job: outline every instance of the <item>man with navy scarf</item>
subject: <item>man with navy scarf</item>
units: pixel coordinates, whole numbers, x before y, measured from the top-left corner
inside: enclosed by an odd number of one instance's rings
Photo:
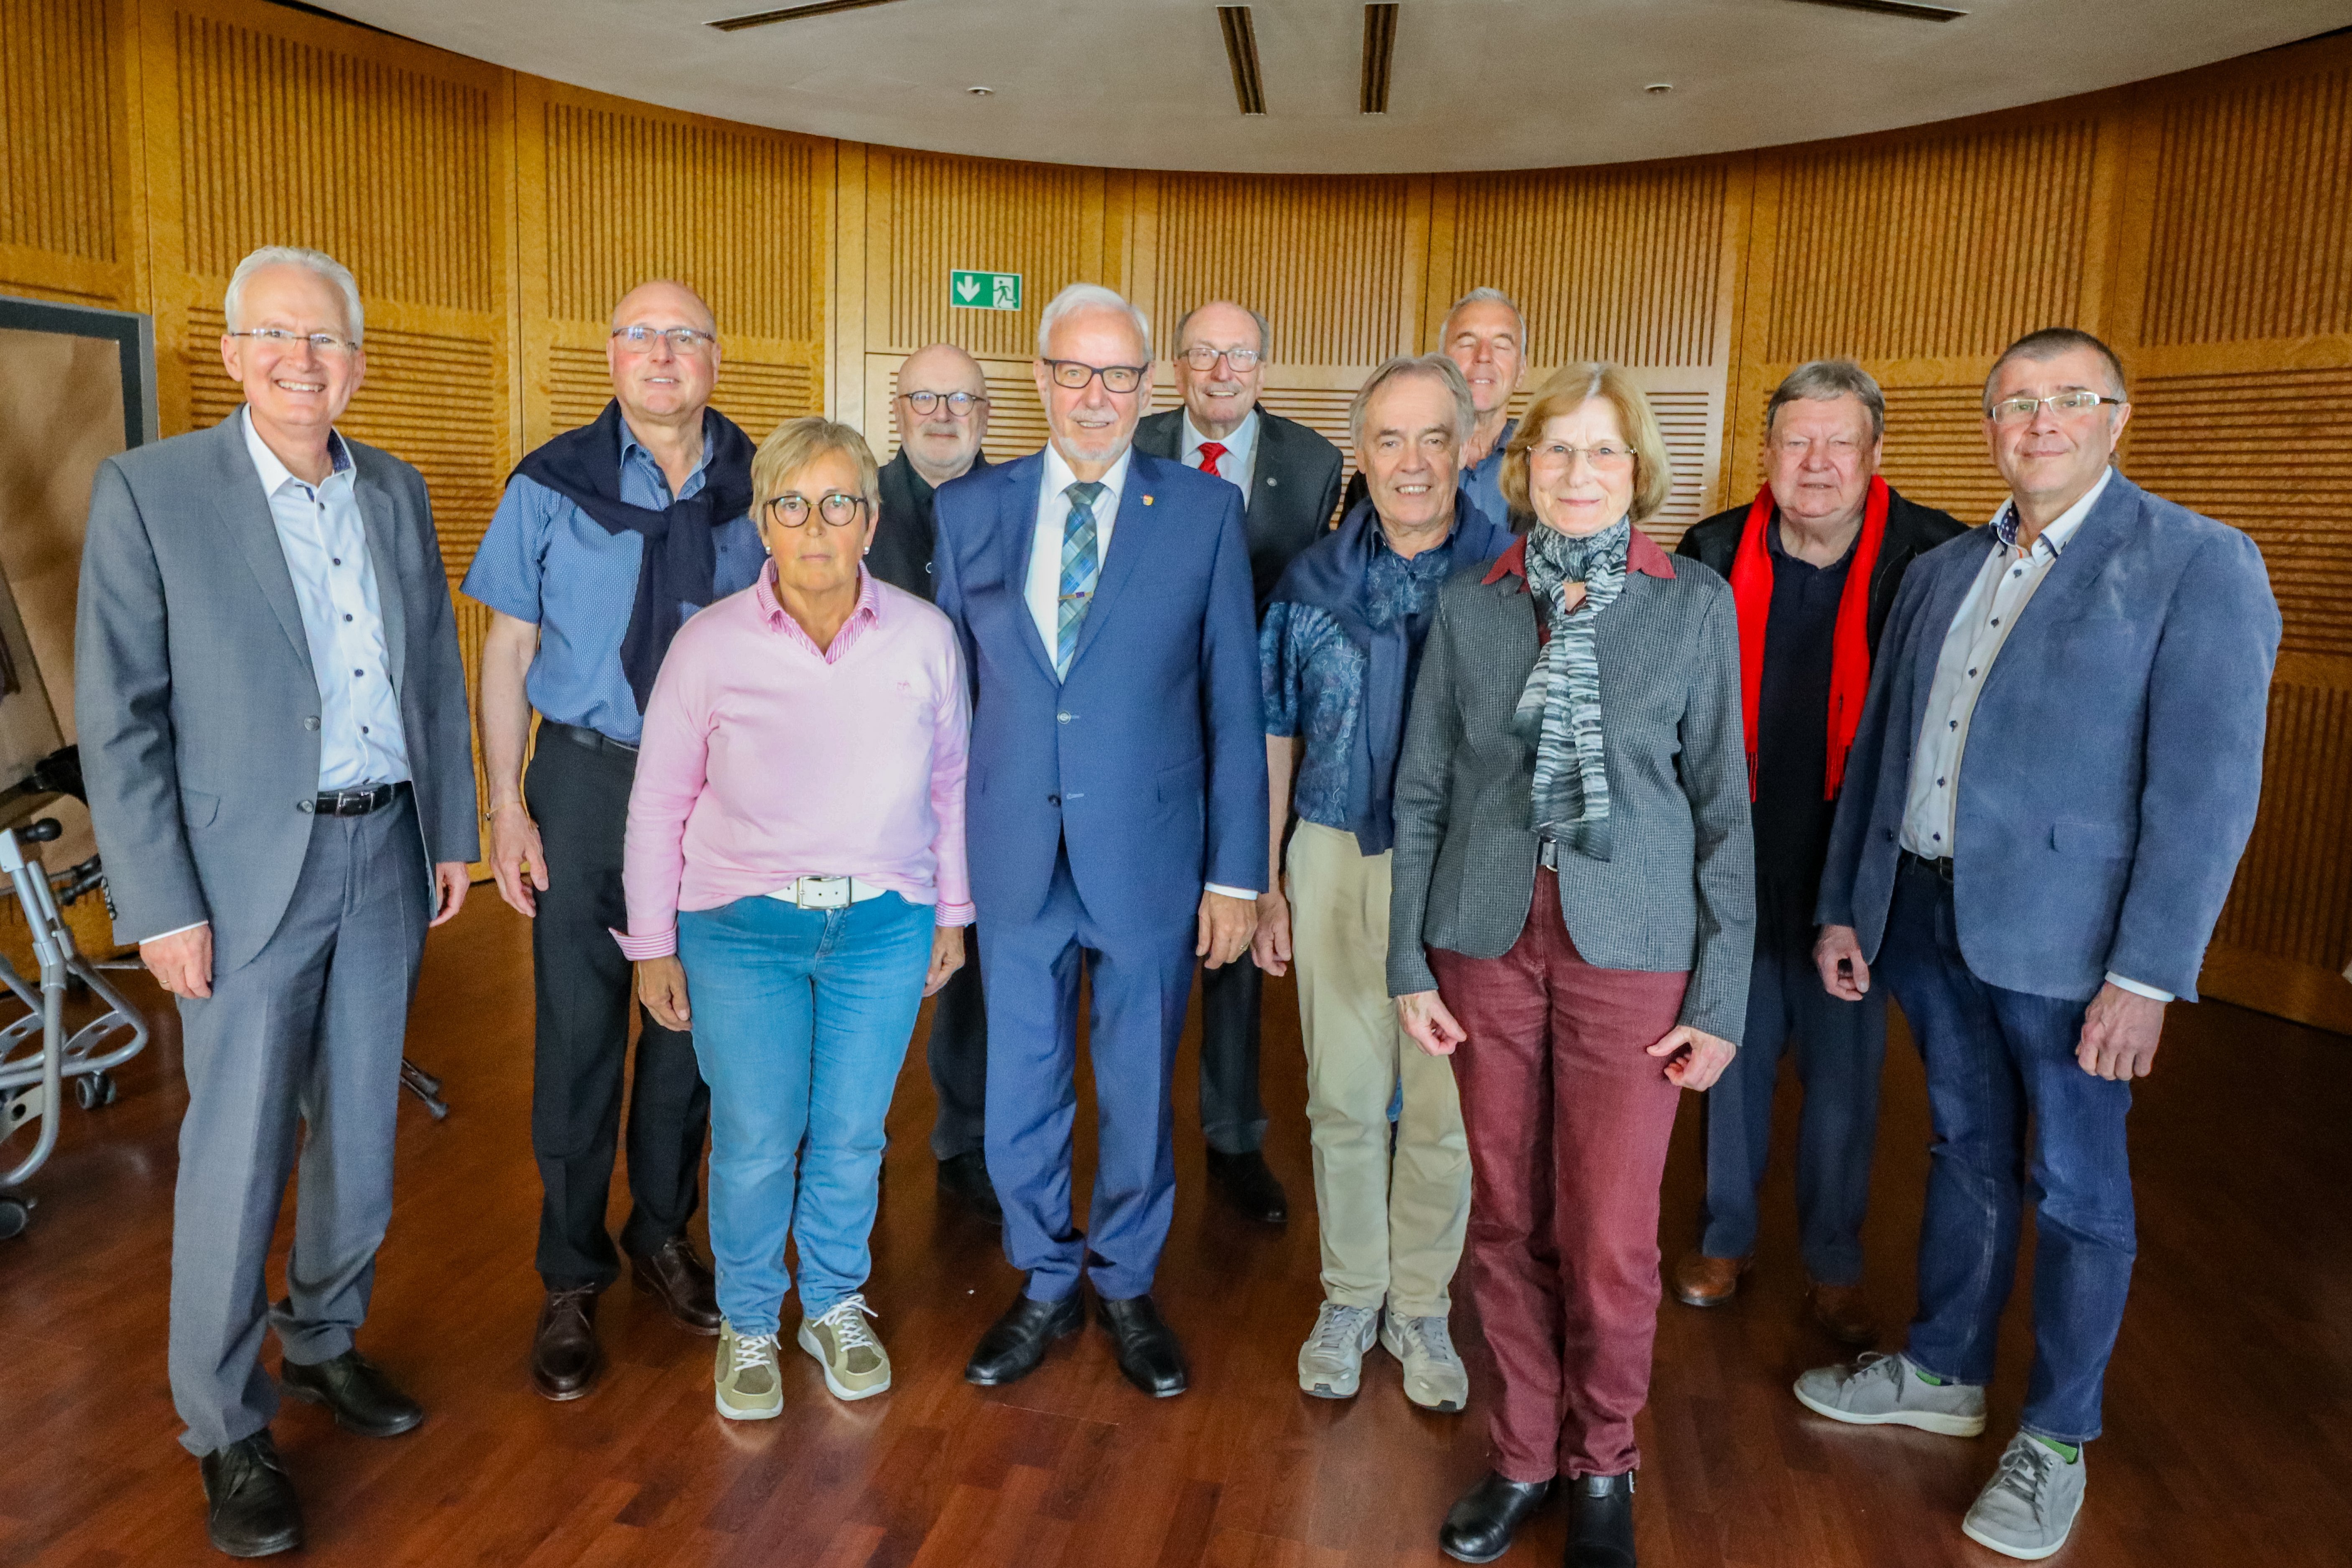
[[[981,947],[989,1033],[985,1161],[1003,1206],[1007,1258],[1027,1276],[1023,1291],[974,1350],[966,1376],[976,1384],[1007,1384],[1036,1368],[1053,1341],[1083,1326],[1082,1283],[1090,1279],[1122,1373],[1155,1397],[1182,1393],[1189,1377],[1180,1345],[1149,1295],[1173,1211],[1171,1076],[1196,960],[1216,968],[1244,957],[1266,877],[1266,783],[1250,566],[1239,491],[1218,479],[1132,449],[1132,437],[1150,384],[1149,324],[1112,290],[1083,283],[1066,289],[1042,313],[1034,372],[1051,437],[1043,452],[950,482],[935,500],[937,604],[957,626],[976,685],[968,805],[973,894],[989,937]],[[1078,986],[1083,973],[1092,984],[1091,1047],[1099,1116],[1098,1161],[1087,1227],[1076,1225],[1071,1198]]]

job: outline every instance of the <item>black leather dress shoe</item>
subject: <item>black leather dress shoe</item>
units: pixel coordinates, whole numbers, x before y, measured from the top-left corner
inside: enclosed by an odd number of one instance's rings
[[[299,1501],[268,1429],[201,1457],[199,1465],[207,1502],[207,1529],[212,1546],[231,1557],[252,1558],[294,1550],[302,1544],[303,1530]]]
[[[1567,1485],[1570,1511],[1570,1542],[1566,1557],[1567,1568],[1636,1568],[1633,1516],[1634,1472],[1612,1476],[1591,1475],[1576,1478]]]
[[[1037,1301],[1024,1292],[982,1336],[966,1366],[966,1381],[978,1385],[992,1386],[1013,1383],[1036,1369],[1054,1342],[1079,1331],[1084,1321],[1080,1290],[1076,1289],[1059,1301]]]
[[[1188,1385],[1188,1367],[1176,1336],[1159,1313],[1151,1297],[1145,1295],[1121,1300],[1099,1300],[1097,1317],[1112,1340],[1118,1364],[1129,1382],[1153,1397],[1169,1397],[1183,1393]]]
[[[1491,1471],[1452,1506],[1439,1533],[1439,1545],[1450,1556],[1465,1563],[1485,1563],[1501,1557],[1509,1548],[1520,1526],[1540,1510],[1554,1490],[1554,1481],[1521,1484]]]
[[[404,1434],[422,1424],[425,1413],[419,1405],[396,1387],[380,1368],[352,1349],[326,1362],[309,1365],[285,1362],[281,1367],[280,1383],[285,1393],[293,1398],[331,1407],[340,1426],[360,1435],[384,1438]]]
[[[1000,1226],[1003,1223],[1003,1207],[985,1167],[984,1156],[976,1151],[946,1158],[939,1163],[939,1188],[990,1224]]]
[[[1228,1154],[1213,1148],[1206,1151],[1208,1173],[1225,1201],[1246,1217],[1263,1224],[1278,1226],[1287,1224],[1286,1194],[1257,1150]]]
[[[531,1378],[537,1392],[551,1401],[570,1401],[589,1393],[602,1370],[603,1357],[593,1323],[598,1289],[587,1288],[549,1291],[536,1331],[531,1358]]]
[[[698,1257],[688,1237],[682,1234],[670,1237],[651,1254],[632,1257],[632,1276],[638,1289],[657,1299],[677,1322],[695,1333],[715,1336],[720,1331],[721,1314],[716,1302],[714,1272]]]

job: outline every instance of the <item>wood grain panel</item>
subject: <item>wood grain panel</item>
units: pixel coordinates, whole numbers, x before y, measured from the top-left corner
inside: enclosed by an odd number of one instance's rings
[[[2254,951],[2326,971],[2337,970],[2352,952],[2352,658],[2288,657],[2273,686],[2265,745],[2265,788],[2256,826],[2214,938],[2217,943]]]
[[[0,244],[102,262],[120,260],[115,184],[117,143],[127,129],[127,110],[114,86],[120,23],[111,7],[96,0],[0,0]]]
[[[1963,385],[1886,386],[1887,418],[1883,470],[1889,483],[1907,498],[1947,511],[1971,527],[1986,521],[2007,497],[2008,489],[1992,462],[1983,433],[1981,384],[1972,382]]]
[[[1098,170],[872,150],[869,158],[869,267],[879,269],[880,286],[869,292],[869,349],[904,354],[933,342],[955,342],[980,358],[1026,359],[1034,353],[1038,315],[1057,291],[1073,281],[1119,282],[1104,272],[1104,174]],[[1024,309],[1016,313],[950,308],[948,274],[955,268],[1014,272],[1024,276]]]
[[[2216,95],[2189,97],[2163,108],[2142,342],[2164,344],[2303,336],[2352,331],[2352,70],[2336,69]]]
[[[1714,363],[1727,162],[1710,160],[1627,168],[1534,171],[1459,176],[1451,245],[1432,247],[1448,261],[1431,293],[1448,301],[1477,286],[1498,287],[1519,301],[1528,318],[1528,362],[1549,365],[1592,358],[1639,366],[1692,366]]]
[[[2046,325],[2076,321],[2082,309],[2084,275],[2100,259],[2090,253],[2096,120],[2084,118],[1967,136],[1909,138],[1789,155],[1784,164],[1769,264],[1771,286],[1763,357],[1781,364],[1840,354],[1866,360],[1995,353],[2023,332]]]

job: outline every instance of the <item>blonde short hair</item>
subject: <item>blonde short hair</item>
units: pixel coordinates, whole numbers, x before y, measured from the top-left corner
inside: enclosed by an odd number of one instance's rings
[[[1528,474],[1528,454],[1552,419],[1573,415],[1586,401],[1598,397],[1611,403],[1635,456],[1634,494],[1629,515],[1637,526],[1660,510],[1669,497],[1673,474],[1660,428],[1646,397],[1620,367],[1603,361],[1564,365],[1537,389],[1507,448],[1498,481],[1505,500],[1515,512],[1532,512]]]
[[[877,464],[863,435],[852,426],[813,416],[790,418],[779,425],[759,446],[751,464],[754,521],[769,501],[783,492],[789,481],[825,454],[837,451],[846,454],[858,468],[860,488],[870,514],[879,510]]]

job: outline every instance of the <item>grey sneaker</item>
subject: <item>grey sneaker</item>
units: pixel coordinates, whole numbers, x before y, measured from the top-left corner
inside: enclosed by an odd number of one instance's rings
[[[1468,1387],[1466,1370],[1451,1341],[1448,1321],[1444,1316],[1403,1316],[1391,1311],[1385,1316],[1381,1337],[1383,1347],[1403,1365],[1403,1390],[1410,1400],[1421,1407],[1441,1412],[1459,1412],[1466,1405]]]
[[[1302,1346],[1298,1357],[1299,1385],[1304,1392],[1323,1398],[1352,1398],[1359,1393],[1363,1356],[1377,1338],[1377,1312],[1371,1309],[1339,1305],[1327,1300],[1320,1307],[1314,1329]]]
[[[856,1401],[886,1392],[891,1385],[892,1369],[886,1352],[865,1321],[875,1315],[859,1293],[851,1293],[817,1318],[803,1318],[797,1335],[797,1344],[821,1365],[827,1388],[838,1400]]]
[[[1958,1436],[1979,1436],[1985,1426],[1985,1394],[1981,1386],[1947,1383],[1936,1385],[1921,1379],[1906,1354],[1864,1353],[1851,1370],[1843,1366],[1817,1368],[1801,1374],[1793,1386],[1796,1397],[1809,1409],[1834,1420],[1857,1425],[1901,1425],[1937,1434]]]
[[[2064,1545],[2083,1502],[2086,1465],[2080,1454],[2071,1464],[2045,1445],[2021,1431],[2003,1452],[1998,1468],[1965,1517],[1961,1530],[1971,1541],[2014,1559],[2036,1561],[2052,1556]]]
[[[775,1335],[739,1335],[730,1323],[722,1321],[715,1362],[715,1402],[720,1415],[733,1420],[772,1419],[780,1414],[782,1403],[778,1359],[778,1342]]]

